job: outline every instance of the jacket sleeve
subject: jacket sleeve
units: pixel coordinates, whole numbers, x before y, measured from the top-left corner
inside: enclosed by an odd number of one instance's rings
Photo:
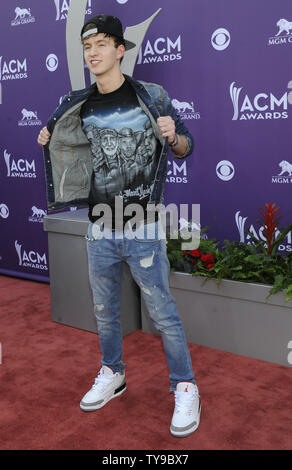
[[[181,156],[174,155],[175,158],[184,158],[188,156],[193,152],[194,146],[194,139],[176,111],[172,104],[169,96],[165,89],[162,88],[161,92],[162,94],[161,98],[163,106],[163,114],[166,116],[171,116],[175,123],[176,133],[185,137],[187,141],[188,145],[185,153]]]

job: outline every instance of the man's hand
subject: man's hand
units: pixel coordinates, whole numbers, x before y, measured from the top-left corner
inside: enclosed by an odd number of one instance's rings
[[[173,119],[169,116],[162,116],[164,117],[159,117],[157,120],[157,124],[161,133],[163,138],[168,138],[168,143],[170,144],[174,141],[175,135],[175,123]]]
[[[164,138],[168,137],[168,144],[175,143],[171,148],[173,152],[177,157],[184,156],[188,146],[187,140],[184,136],[176,134],[175,123],[171,116],[165,116],[157,118],[157,124],[161,133]]]
[[[46,127],[43,127],[38,136],[38,137],[37,141],[39,145],[43,146],[47,144],[50,138],[50,134],[47,129]]]

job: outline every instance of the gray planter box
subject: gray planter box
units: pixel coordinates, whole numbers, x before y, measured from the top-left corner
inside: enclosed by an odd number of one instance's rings
[[[97,326],[93,311],[94,310],[92,292],[89,281],[88,266],[88,261],[85,236],[88,228],[88,209],[81,209],[76,211],[60,213],[44,217],[44,230],[48,232],[49,259],[50,279],[51,307],[52,320],[56,322],[97,333]],[[123,336],[141,328],[140,305],[140,289],[134,281],[130,272],[128,265],[124,264],[122,283],[121,311]]]
[[[282,292],[272,296],[266,301],[270,286],[225,280],[218,287],[215,280],[210,279],[203,285],[204,279],[183,273],[173,272],[170,276],[170,283],[171,293],[175,297],[180,315],[182,319],[188,342],[206,346],[242,355],[289,366],[288,357],[289,352],[288,344],[292,339],[292,300],[286,301]],[[143,298],[141,302],[142,318],[142,329],[147,332],[158,334],[150,321]]]

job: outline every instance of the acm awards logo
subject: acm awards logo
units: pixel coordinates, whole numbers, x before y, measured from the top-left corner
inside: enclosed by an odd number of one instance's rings
[[[269,46],[285,44],[292,44],[292,21],[287,20],[282,18],[276,24],[277,28],[278,26],[278,31],[276,35],[268,39],[268,44]]]
[[[235,215],[235,220],[236,224],[239,234],[240,239],[239,241],[243,243],[250,244],[254,243],[249,233],[250,232],[257,240],[266,242],[266,238],[264,234],[264,227],[262,226],[259,228],[257,230],[253,224],[248,225],[247,222],[248,217],[244,217],[240,215],[240,211],[237,211]],[[285,238],[282,244],[279,246],[278,251],[287,252],[292,252],[292,232],[290,231]],[[281,232],[277,229],[275,234],[276,238]]]
[[[3,56],[1,56],[0,59],[0,81],[18,79],[25,79],[28,77],[27,68],[27,60],[26,58],[21,61],[22,60],[16,59],[12,59],[8,61],[3,60]]]
[[[56,21],[65,20],[67,19],[69,7],[70,7],[70,0],[54,0],[54,2],[56,10]],[[88,0],[85,14],[87,15],[91,15],[92,13],[92,0]]]
[[[18,256],[18,258],[19,266],[24,267],[41,270],[48,270],[47,259],[46,255],[45,253],[41,255],[37,252],[33,250],[27,250],[23,248],[22,244],[15,240],[15,244],[14,242],[16,252]]]
[[[15,16],[14,20],[11,21],[11,26],[16,26],[35,22],[35,20],[34,16],[32,16],[30,8],[22,8],[18,6],[14,9]]]
[[[11,158],[11,154],[8,153],[6,148],[4,151],[4,160],[6,165],[7,173],[6,177],[13,178],[36,178],[35,160],[29,161],[22,158],[15,159]]]
[[[179,35],[176,39],[172,40],[171,38],[167,37],[160,37],[153,41],[147,40],[145,47],[141,46],[138,54],[137,65],[163,62],[167,62],[181,60],[182,56],[181,51],[181,36]]]
[[[169,168],[167,173],[166,182],[169,183],[188,183],[188,175],[187,171],[186,160],[181,164],[180,165],[174,160],[169,160],[168,162],[168,166]]]
[[[243,87],[236,87],[234,82],[232,82],[229,89],[230,96],[233,106],[233,115],[232,120],[243,120],[247,121],[252,120],[267,120],[284,119],[288,118],[288,92],[285,92],[282,96],[276,97],[272,92],[268,93],[262,92],[251,98],[250,96],[246,94],[240,99],[241,92]]]

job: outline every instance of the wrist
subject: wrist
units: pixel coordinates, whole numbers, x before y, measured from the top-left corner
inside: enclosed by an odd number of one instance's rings
[[[175,133],[175,135],[173,141],[168,145],[172,148],[174,148],[181,145],[181,141],[179,135]]]

